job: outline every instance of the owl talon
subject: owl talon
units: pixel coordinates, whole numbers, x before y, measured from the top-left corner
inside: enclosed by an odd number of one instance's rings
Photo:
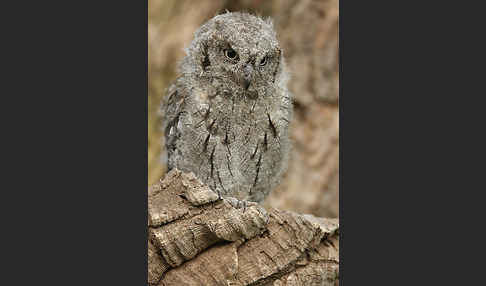
[[[236,209],[242,209],[243,213],[245,213],[248,207],[254,205],[258,205],[258,204],[253,202],[249,202],[245,200],[241,200],[231,197],[225,197],[223,199]]]

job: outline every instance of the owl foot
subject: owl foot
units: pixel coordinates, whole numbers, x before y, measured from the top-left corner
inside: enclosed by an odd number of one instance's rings
[[[213,191],[199,180],[195,176],[192,172],[187,174],[183,173],[182,175],[185,180],[181,181],[185,189],[184,196],[195,206],[197,206],[217,201],[221,198],[220,194]]]
[[[246,209],[248,205],[248,201],[244,200],[240,200],[233,197],[226,197],[222,200],[224,200],[234,207],[234,208],[238,209],[242,209],[243,207],[243,212],[246,212]]]
[[[230,205],[233,210],[226,213],[224,215],[213,221],[209,221],[207,224],[211,231],[216,234],[219,238],[230,241],[235,241],[242,238],[249,239],[265,231],[269,220],[268,212],[260,205],[258,203],[241,200],[231,197],[224,197],[223,202]]]

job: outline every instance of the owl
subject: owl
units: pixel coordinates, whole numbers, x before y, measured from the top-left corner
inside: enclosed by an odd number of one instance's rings
[[[271,190],[277,186],[287,166],[290,146],[289,134],[289,124],[292,117],[292,98],[287,88],[288,74],[282,53],[271,21],[246,13],[227,13],[216,16],[204,24],[195,32],[193,41],[186,50],[186,55],[179,66],[179,76],[169,88],[162,105],[162,124],[165,137],[165,153],[168,170],[175,168],[187,172],[192,172],[221,197],[230,197],[245,201],[262,202]]]

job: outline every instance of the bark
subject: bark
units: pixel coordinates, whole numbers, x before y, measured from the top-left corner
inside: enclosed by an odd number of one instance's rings
[[[339,273],[339,225],[337,219],[327,219],[270,208],[266,210],[256,203],[244,203],[219,197],[191,174],[173,170],[156,184],[149,188],[148,226],[149,230],[148,249],[148,285],[338,285]]]

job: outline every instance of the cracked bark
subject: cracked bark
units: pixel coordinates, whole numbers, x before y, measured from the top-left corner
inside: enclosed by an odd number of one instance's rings
[[[173,170],[156,184],[149,188],[149,199],[148,278],[149,285],[314,285],[338,285],[339,273],[339,225],[337,219],[327,219],[270,208],[266,209],[255,203],[249,203],[242,208],[231,199],[222,199],[194,176],[177,170]]]

